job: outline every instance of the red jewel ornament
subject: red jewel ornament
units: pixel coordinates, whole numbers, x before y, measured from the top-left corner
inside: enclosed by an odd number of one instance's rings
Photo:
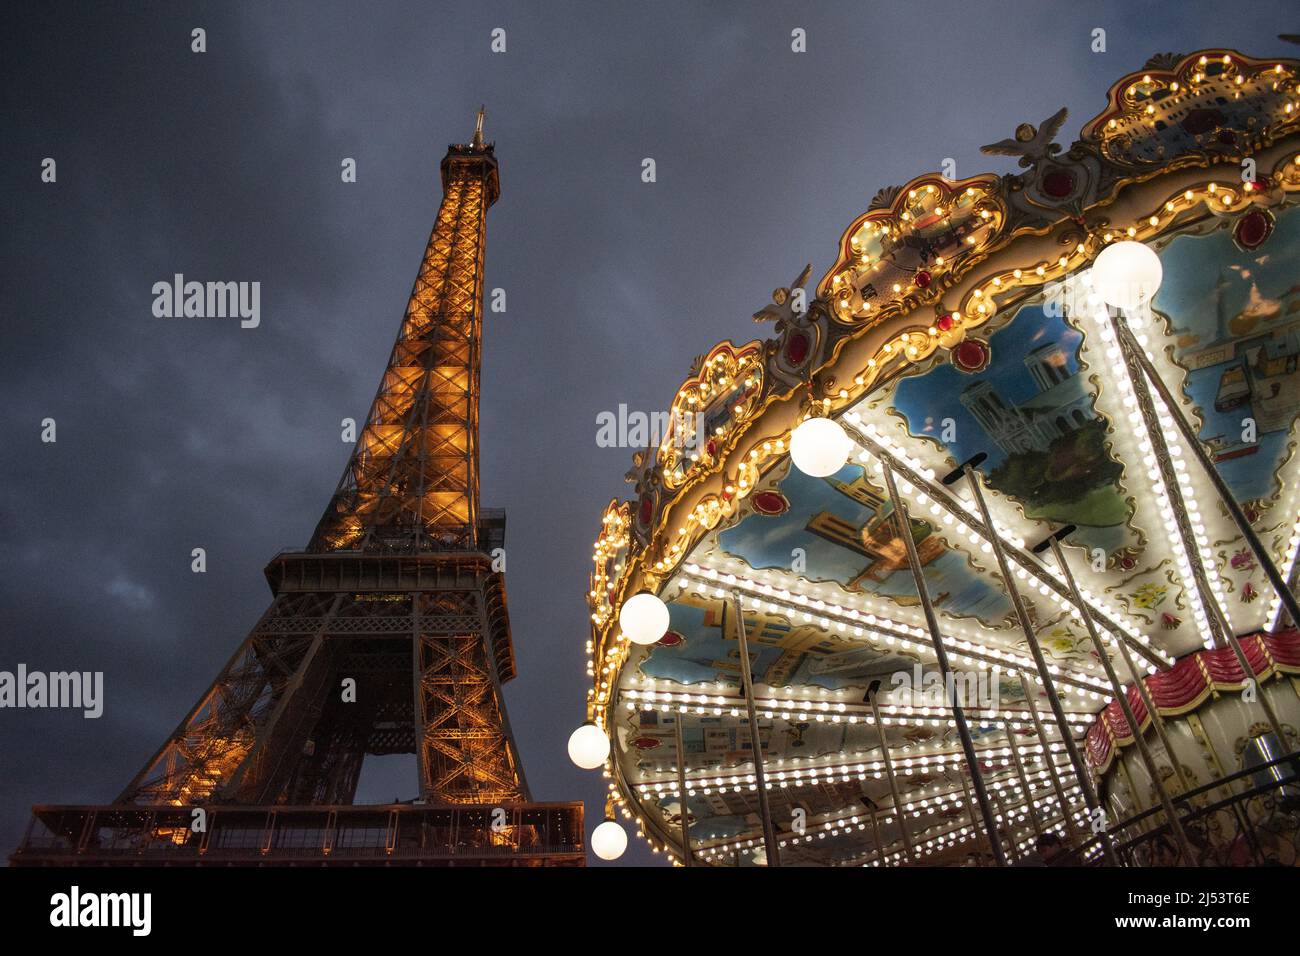
[[[638,516],[639,523],[644,526],[649,524],[653,515],[653,501],[649,495],[644,495],[641,499],[639,507]]]
[[[1271,234],[1273,227],[1272,219],[1268,214],[1260,210],[1253,210],[1241,218],[1234,229],[1234,236],[1239,245],[1247,249],[1255,249],[1264,243]]]
[[[990,355],[988,347],[985,343],[974,339],[968,339],[957,345],[952,351],[952,360],[959,370],[969,373],[981,371],[988,365]]]
[[[936,326],[940,331],[945,332],[950,331],[955,324],[951,313],[940,315],[936,320]]]
[[[1071,195],[1074,190],[1075,182],[1073,174],[1066,170],[1057,168],[1050,171],[1043,177],[1042,186],[1044,194],[1052,198],[1061,199]]]
[[[807,357],[810,349],[810,339],[804,332],[793,332],[785,344],[785,356],[788,363],[792,366],[800,366]]]
[[[928,271],[920,270],[915,275],[914,280],[917,287],[923,289],[929,286],[932,280],[932,276]]]
[[[789,503],[785,497],[778,492],[770,491],[762,491],[753,496],[753,503],[756,510],[763,515],[776,516],[783,514],[789,509]]]

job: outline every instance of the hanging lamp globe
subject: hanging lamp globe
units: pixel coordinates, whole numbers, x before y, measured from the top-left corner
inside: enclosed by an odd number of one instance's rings
[[[634,644],[649,645],[658,642],[668,630],[670,618],[667,606],[658,596],[645,590],[633,596],[624,603],[620,611],[619,622],[622,631]]]
[[[626,850],[628,839],[626,832],[619,823],[611,819],[607,819],[594,829],[591,836],[590,845],[596,856],[603,860],[610,861],[620,858]]]
[[[570,736],[567,747],[570,759],[578,767],[588,770],[596,769],[602,766],[608,757],[610,750],[609,738],[594,722],[588,721],[579,726]]]
[[[1124,240],[1108,246],[1096,257],[1091,272],[1093,287],[1106,304],[1119,309],[1130,310],[1152,300],[1161,285],[1163,270],[1159,256],[1148,245],[1132,240]]]
[[[796,467],[807,476],[820,478],[829,476],[840,470],[847,462],[853,443],[838,422],[826,417],[815,417],[806,419],[796,427],[791,437],[790,448],[791,457]]]

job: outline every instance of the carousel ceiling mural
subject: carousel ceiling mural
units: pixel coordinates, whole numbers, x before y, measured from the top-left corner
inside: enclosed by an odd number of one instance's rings
[[[1292,622],[1267,570],[1293,580],[1300,539],[1300,466],[1295,459],[1300,398],[1300,107],[1296,63],[1212,50],[1156,57],[1111,87],[1106,107],[1070,146],[1059,142],[1065,110],[984,148],[1017,159],[1021,172],[951,181],[932,173],[881,191],[841,236],[831,268],[808,290],[809,267],[753,315],[774,337],[703,353],[669,407],[674,430],[632,462],[630,499],[607,506],[592,558],[588,717],[607,740],[611,806],[651,845],[679,862],[731,865],[895,865],[1016,860],[1046,830],[1073,838],[1085,862],[1137,859],[1122,833],[1084,840],[1098,806],[1116,818],[1261,763],[1262,734],[1294,750],[1299,662]],[[1098,256],[1137,245],[1158,267],[1147,294],[1118,309]],[[808,418],[836,421],[846,451],[822,474],[799,464],[799,430]],[[1158,733],[1167,769],[1120,759],[1135,737],[1114,691],[1119,681],[1140,725]],[[666,604],[667,617],[638,640],[623,609],[645,591]],[[1182,846],[1209,845],[1212,823],[1170,827]],[[964,683],[964,713],[955,713],[940,674]],[[1202,461],[1210,462],[1248,525],[1248,538]],[[1242,661],[1267,688],[1254,705]],[[1241,714],[1210,712],[1222,696]],[[1059,549],[1035,546],[1060,529]]]

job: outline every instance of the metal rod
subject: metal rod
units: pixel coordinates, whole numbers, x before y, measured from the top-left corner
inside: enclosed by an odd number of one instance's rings
[[[1037,689],[1023,671],[1017,671],[1026,700],[1026,704],[1042,748],[1044,761],[1054,790],[1060,805],[1062,815],[1068,832],[1075,832],[1077,827],[1069,808],[1069,804],[1046,734],[1046,730],[1038,713],[1034,697]]]
[[[1004,731],[1007,738],[1016,773],[1023,792],[1029,817],[1036,836],[1042,836],[1043,831],[1033,804],[1033,792],[1028,781],[1024,767],[1019,755],[1018,746],[1013,734],[1010,722],[1004,722]]]
[[[1184,774],[1179,760],[1169,738],[1164,720],[1158,711],[1141,672],[1137,668],[1125,641],[1116,641],[1127,669],[1135,678],[1134,684],[1169,760],[1179,784],[1181,793],[1187,793],[1191,788]]]
[[[1016,845],[1014,830],[1012,821],[999,794],[994,793],[994,798],[998,809],[998,813],[1006,828],[1008,839],[1008,844],[1012,861],[1018,861],[1020,857],[1019,851]]]
[[[1241,532],[1253,549],[1257,548],[1256,556],[1290,614],[1300,613],[1294,598],[1277,572],[1226,485],[1206,457],[1197,435],[1182,416],[1178,404],[1148,359],[1122,316],[1114,316],[1112,320],[1120,347],[1130,365],[1136,366],[1136,373],[1129,376],[1164,474],[1170,456],[1147,387],[1147,380],[1155,388],[1190,448],[1213,482],[1221,502],[1233,517]],[[1288,748],[1287,738],[1276,714],[1266,695],[1263,681],[1257,680],[1255,672],[1204,576],[1198,547],[1188,527],[1184,532],[1184,546],[1193,569],[1202,602],[1210,612],[1210,618],[1218,624],[1223,638],[1231,648],[1245,679],[1258,686],[1257,700],[1283,750]],[[1167,492],[1176,509],[1180,530],[1186,522],[1186,511],[1175,474],[1165,482]],[[1300,619],[1293,617],[1293,623],[1300,624]]]
[[[998,837],[996,825],[964,711],[959,701],[956,685],[943,642],[939,625],[929,593],[911,529],[911,520],[906,506],[898,492],[892,470],[888,462],[879,460],[896,518],[898,533],[904,543],[909,566],[923,610],[948,704],[954,718],[993,856],[998,865],[1006,865],[1007,860]]]
[[[999,568],[1002,579],[1031,652],[1059,730],[1061,738],[1074,769],[1086,803],[1091,812],[1100,808],[1095,789],[1079,752],[1021,595],[1016,585],[981,489],[978,474],[969,464],[962,465],[987,532],[987,538]],[[1103,832],[1102,839],[1108,859],[1114,865],[1118,865],[1108,833]],[[1068,817],[1068,805],[1062,805],[1063,813]]]
[[[975,803],[965,776],[958,767],[957,772],[963,791],[965,806],[972,830],[976,835],[979,829],[979,825],[976,820],[975,813]],[[996,820],[985,820],[985,827],[986,841],[992,854],[995,845]],[[997,865],[1006,865],[1005,856]],[[1002,851],[1000,839],[996,843],[999,851]]]
[[[686,779],[685,752],[682,725],[684,715],[679,712],[675,719],[675,738],[677,754],[677,772],[682,835],[682,853],[683,865],[687,867],[692,866],[692,853],[690,844],[689,825],[688,793]]]
[[[1121,328],[1122,316],[1112,319],[1118,346],[1124,361],[1126,375],[1134,393],[1136,403],[1154,452],[1155,463],[1169,501],[1177,534],[1190,569],[1195,592],[1206,615],[1206,621],[1214,646],[1221,647],[1228,643],[1232,628],[1213,594],[1182,491],[1163,432],[1163,428],[1147,385],[1138,350],[1132,349]],[[1247,667],[1247,677],[1253,672]]]
[[[909,861],[914,860],[914,852],[905,818],[900,795],[894,773],[883,723],[881,721],[874,685],[868,692],[867,698],[871,707],[880,742],[881,751],[893,802],[893,814],[901,836]]]
[[[1231,491],[1206,453],[1198,435],[1183,414],[1182,409],[1135,338],[1126,321],[1118,316],[1115,321],[1121,346],[1129,352],[1159,395],[1190,450],[1214,486],[1220,500],[1255,556],[1274,590],[1296,626],[1300,626],[1300,605],[1243,512]],[[1279,740],[1285,747],[1285,740]]]
[[[953,478],[952,474],[937,482],[915,471],[905,462],[900,460],[874,438],[861,430],[851,421],[841,420],[841,424],[847,434],[860,446],[882,461],[888,462],[897,474],[905,477],[920,491],[928,495],[933,503],[964,524],[969,523],[970,517],[963,500],[945,487]],[[1037,583],[1065,598],[1065,589],[1055,578],[1041,573],[1042,567],[1017,548],[1011,550],[1010,554],[1021,568],[1033,576]],[[1139,643],[1133,642],[1130,648],[1159,667],[1164,662],[1154,652]],[[1091,610],[1103,621],[1116,626],[1102,609],[1095,606]],[[984,536],[986,531],[971,523],[970,528],[979,535]],[[960,468],[954,475],[960,477]]]
[[[745,698],[761,820],[768,866],[780,866],[778,845],[771,815],[763,762],[763,756],[756,714],[745,624],[743,618],[743,607],[740,591],[735,589],[732,595],[735,609],[737,637],[743,689]]]
[[[1194,736],[1209,755],[1215,769],[1220,778],[1229,776],[1222,762],[1212,741],[1202,732],[1198,734],[1194,720],[1194,715],[1189,715],[1188,725]],[[1243,833],[1252,832],[1243,816],[1240,804],[1234,800],[1232,804],[1233,813]],[[1241,778],[1237,782],[1242,784],[1241,792],[1249,792],[1251,785],[1249,778]],[[1262,862],[1262,851],[1254,843],[1254,836],[1248,836],[1252,843],[1252,850]],[[1237,787],[1232,783],[1227,783],[1227,789],[1230,795],[1237,793]],[[1185,788],[1185,793],[1189,789],[1180,776],[1180,780]]]
[[[1138,790],[1132,778],[1127,762],[1118,759],[1115,763],[1121,772],[1124,779],[1126,789],[1132,801],[1133,809],[1130,816],[1140,813],[1145,809]],[[1152,831],[1155,825],[1155,820],[1151,816],[1147,816],[1135,824],[1140,833],[1145,834]]]
[[[1117,785],[1110,788],[1107,804],[1107,809],[1111,816],[1119,822],[1116,832],[1126,840],[1131,839],[1130,829],[1132,825],[1125,825],[1119,796],[1117,792]],[[1124,852],[1124,858],[1127,866],[1134,866],[1132,846]],[[1119,760],[1114,762],[1118,764]]]
[[[1130,727],[1141,758],[1159,796],[1166,817],[1185,858],[1190,865],[1195,865],[1196,859],[1175,807],[1164,784],[1122,683],[1116,673],[1098,629],[1084,604],[1075,579],[1059,543],[1058,535],[1049,536],[1050,548],[1077,609],[1079,610],[1095,651],[1102,664],[1115,696]],[[1135,681],[1140,682],[1140,676],[1135,674]],[[1157,718],[1151,715],[1152,723]]]
[[[868,807],[877,854],[877,861],[884,864],[884,851],[878,821],[878,813],[873,805]]]

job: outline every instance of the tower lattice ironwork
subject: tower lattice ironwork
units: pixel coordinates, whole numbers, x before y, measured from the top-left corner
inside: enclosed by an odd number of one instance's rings
[[[387,861],[582,862],[582,804],[532,804],[507,717],[500,686],[516,674],[503,576],[496,561],[504,542],[504,512],[479,509],[478,426],[486,212],[500,195],[495,146],[482,140],[482,111],[471,143],[451,145],[440,166],[444,194],[388,365],[344,473],[306,549],[278,554],[265,569],[274,600],[218,677],[111,807],[37,807],[32,828],[13,862],[64,862],[161,858],[247,862],[379,859]],[[365,756],[415,753],[420,796],[410,804],[360,808],[352,805]],[[203,808],[208,826],[196,833],[183,811]]]

